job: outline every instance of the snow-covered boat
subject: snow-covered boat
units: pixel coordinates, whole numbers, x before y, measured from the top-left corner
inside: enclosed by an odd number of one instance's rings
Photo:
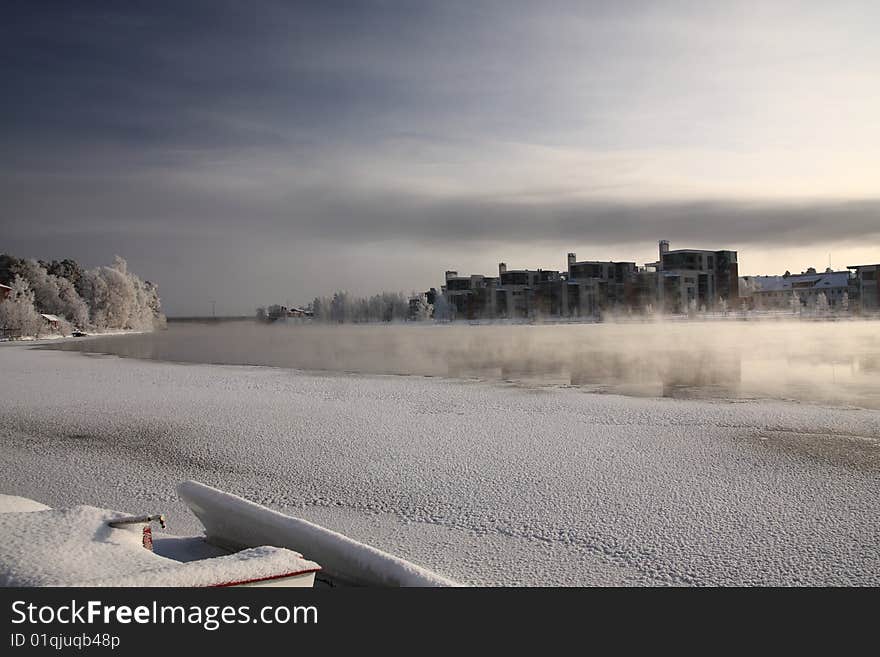
[[[236,496],[193,481],[186,481],[177,486],[178,494],[204,525],[207,542],[233,551],[263,545],[271,545],[296,550],[321,562],[323,580],[334,584],[362,586],[411,587],[460,586],[456,582],[410,562],[305,520],[286,515]]]
[[[151,522],[161,516],[131,517],[113,511],[90,506],[52,509],[28,499],[3,496],[4,513],[0,513],[0,586],[118,586],[153,587],[278,586],[312,586],[320,566],[294,551],[277,547],[261,546],[232,553],[215,548],[205,541],[173,537],[152,537]],[[162,544],[162,550],[153,547]]]
[[[222,491],[189,480],[179,485],[178,493],[204,525],[205,536],[181,537],[152,532],[152,522],[164,523],[164,516],[127,516],[119,512],[88,506],[54,509],[25,498],[0,495],[0,586],[314,586],[316,574],[321,572],[321,582],[336,585],[391,586],[455,586],[455,582],[409,562],[299,518],[291,517]]]

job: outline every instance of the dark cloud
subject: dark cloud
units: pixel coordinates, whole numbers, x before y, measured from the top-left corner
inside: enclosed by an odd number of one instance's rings
[[[244,184],[209,175],[187,182],[185,175],[166,174],[101,179],[69,177],[48,181],[41,177],[11,178],[0,185],[7,236],[21,236],[37,232],[49,239],[59,239],[71,232],[90,233],[129,231],[134,235],[194,236],[207,232],[233,240],[255,232],[277,240],[323,240],[344,244],[402,242],[454,249],[466,243],[578,243],[617,244],[652,241],[661,238],[727,246],[773,244],[791,246],[864,240],[880,236],[880,200],[782,202],[778,201],[696,200],[679,201],[557,200],[524,201],[499,197],[458,196],[444,199],[400,191],[353,190],[343,186],[320,184],[289,190],[285,182],[258,180]]]
[[[720,200],[630,203],[617,201],[583,201],[531,203],[516,203],[488,200],[429,201],[400,195],[341,197],[335,194],[293,199],[291,205],[298,208],[276,222],[279,228],[286,226],[304,236],[366,241],[400,240],[448,245],[452,248],[467,242],[518,243],[528,242],[616,244],[651,241],[660,238],[731,246],[772,242],[789,246],[807,245],[825,241],[844,242],[880,236],[880,201],[789,203],[750,203]]]
[[[792,61],[813,62],[813,41],[786,29],[785,61],[772,59],[776,47],[762,16],[743,43],[727,41],[715,51],[710,41],[728,37],[721,10],[661,12],[654,3],[368,2],[55,2],[30,0],[5,3],[0,29],[0,67],[4,96],[0,113],[0,249],[46,258],[72,256],[93,266],[124,254],[139,274],[158,280],[173,311],[180,312],[216,292],[218,279],[239,299],[234,311],[249,309],[256,289],[283,299],[357,285],[397,289],[438,284],[438,274],[468,253],[469,262],[483,269],[510,248],[534,245],[561,253],[581,245],[649,244],[662,237],[687,245],[735,249],[865,242],[880,235],[880,202],[851,193],[848,200],[756,201],[730,194],[716,197],[686,189],[692,176],[711,189],[713,165],[721,182],[748,180],[748,158],[721,169],[716,154],[762,155],[768,130],[778,157],[762,170],[764,190],[802,134],[788,133],[794,108],[812,138],[829,140],[864,115],[874,117],[869,103],[858,103],[859,79],[837,90],[836,99],[851,99],[831,131],[812,130],[804,112],[822,103],[802,94],[854,72],[870,82],[877,77],[858,63],[876,61],[871,24],[859,11],[818,22],[837,49],[828,70],[812,67],[791,79],[809,81],[794,107],[781,102],[773,125],[768,103]],[[670,193],[650,163],[685,161],[692,149],[698,155],[670,177],[683,186]],[[509,159],[526,162],[533,156],[547,165],[506,169]],[[652,200],[644,189],[665,189],[666,200]],[[845,57],[850,42],[858,44],[853,60]],[[847,198],[833,187],[816,193]],[[859,147],[870,154],[870,132]],[[829,183],[848,181],[843,171]],[[792,168],[802,163],[793,149]]]

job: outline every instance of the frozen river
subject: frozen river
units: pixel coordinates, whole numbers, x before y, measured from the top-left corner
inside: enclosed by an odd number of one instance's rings
[[[174,485],[190,477],[336,529],[464,582],[480,585],[553,585],[880,584],[880,411],[843,404],[740,398],[676,399],[586,393],[591,387],[512,383],[485,375],[482,380],[299,371],[285,368],[161,362],[0,345],[0,492],[32,497],[53,506],[87,503],[132,512],[167,512],[173,533],[196,532],[198,524],[175,498]],[[155,336],[112,338],[118,346],[156,344],[155,359],[207,360],[204,328],[188,327],[192,351],[162,352],[173,331]],[[445,327],[417,329],[426,337],[412,340],[434,361],[432,341]],[[479,328],[454,329],[440,339],[474,336],[476,350],[485,348]],[[258,350],[243,341],[217,360],[237,361]],[[309,358],[324,338],[314,335],[296,358]],[[291,344],[285,327],[269,327],[285,351]],[[372,353],[375,328],[352,353]],[[399,364],[403,352],[389,349],[386,363]]]

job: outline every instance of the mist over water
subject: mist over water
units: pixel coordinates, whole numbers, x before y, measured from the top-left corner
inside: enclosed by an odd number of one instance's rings
[[[209,323],[171,323],[168,330],[150,334],[100,337],[51,345],[53,349],[74,350],[167,361],[268,366],[324,371],[437,376],[511,382],[531,386],[576,386],[586,391],[643,396],[738,399],[759,398],[784,399],[880,409],[880,321],[757,321],[717,320],[525,325],[485,324],[336,325],[283,323],[266,325],[248,321]]]

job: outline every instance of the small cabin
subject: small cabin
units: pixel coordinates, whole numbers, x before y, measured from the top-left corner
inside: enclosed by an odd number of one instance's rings
[[[49,314],[41,314],[41,316],[44,320],[48,328],[53,331],[60,331],[60,326],[61,318],[55,315]]]

